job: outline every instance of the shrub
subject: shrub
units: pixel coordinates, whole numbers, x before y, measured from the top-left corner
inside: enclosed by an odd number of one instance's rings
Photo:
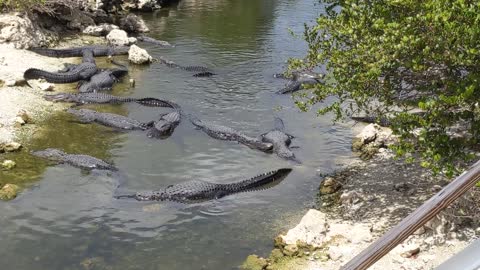
[[[305,26],[304,37],[310,46],[305,59],[290,59],[290,69],[324,67],[327,72],[327,79],[297,98],[296,104],[304,110],[316,103],[323,103],[318,114],[334,113],[336,121],[359,112],[377,115],[390,115],[394,132],[400,136],[400,143],[393,148],[397,154],[418,153],[423,165],[437,172],[444,170],[450,175],[457,171],[465,161],[473,158],[473,151],[478,149],[480,126],[479,100],[480,96],[480,2],[471,0],[383,0],[375,1],[353,0],[324,0],[325,12],[317,20],[315,25]],[[418,115],[406,113],[412,106],[421,108],[425,113]],[[330,96],[335,97],[333,101],[325,101]]]

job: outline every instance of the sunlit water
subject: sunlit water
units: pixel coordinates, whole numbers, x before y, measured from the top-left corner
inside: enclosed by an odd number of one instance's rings
[[[288,57],[302,55],[307,47],[302,41],[291,36],[288,29],[301,34],[304,22],[311,22],[322,10],[313,0],[206,0],[202,1],[186,0],[176,6],[151,14],[142,14],[151,30],[149,35],[175,44],[176,48],[162,48],[140,43],[154,57],[162,56],[183,65],[207,65],[219,74],[211,78],[193,78],[191,73],[169,68],[157,63],[146,67],[130,67],[130,77],[137,81],[135,88],[129,88],[126,83],[117,86],[114,94],[159,97],[177,102],[188,112],[193,112],[200,118],[236,128],[255,136],[272,128],[275,114],[283,119],[288,132],[296,136],[292,144],[301,147],[294,150],[302,165],[294,165],[271,154],[263,153],[235,143],[216,140],[197,130],[185,120],[167,140],[149,140],[143,132],[116,132],[104,127],[76,123],[63,112],[46,122],[48,128],[33,139],[30,148],[58,147],[70,152],[90,154],[111,161],[121,169],[120,175],[110,176],[94,172],[89,174],[65,165],[45,167],[45,163],[24,154],[16,157],[23,161],[16,175],[3,174],[2,182],[8,182],[7,178],[22,175],[38,178],[16,200],[0,203],[0,269],[236,269],[249,253],[264,255],[272,248],[272,237],[292,226],[313,202],[319,182],[318,172],[331,172],[340,158],[349,155],[350,131],[348,127],[332,126],[327,118],[317,118],[314,112],[300,113],[289,95],[274,94],[285,82],[272,78],[273,73],[282,72]],[[279,185],[264,191],[232,195],[216,201],[187,206],[173,203],[146,203],[112,200],[113,189],[120,178],[123,191],[150,190],[192,179],[201,179],[219,182],[239,180],[281,167],[294,167],[293,172]],[[120,107],[91,107],[101,110],[122,113],[143,121],[153,120],[166,110],[141,107],[137,105],[124,105]]]

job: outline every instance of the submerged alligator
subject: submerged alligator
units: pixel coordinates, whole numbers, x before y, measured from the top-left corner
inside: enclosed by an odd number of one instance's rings
[[[277,78],[288,79],[288,81],[284,88],[278,91],[279,94],[284,94],[294,92],[303,89],[304,85],[314,85],[321,82],[320,80],[324,77],[322,74],[315,73],[308,71],[293,71],[290,77],[283,74],[275,74],[274,77]]]
[[[174,185],[167,186],[166,188],[153,192],[137,192],[136,194],[115,196],[116,199],[125,198],[132,198],[141,201],[162,201],[167,200],[184,203],[193,203],[217,199],[221,198],[225,196],[237,193],[253,191],[266,189],[279,183],[293,170],[289,168],[284,168],[262,174],[249,179],[237,182],[224,184],[214,183],[198,180],[194,180]]]
[[[121,115],[109,113],[101,113],[93,110],[85,109],[73,109],[71,108],[66,111],[77,117],[81,123],[90,123],[95,122],[107,126],[128,130],[133,130],[137,129],[141,130],[145,130],[153,126],[154,122],[144,123],[138,121]]]
[[[171,68],[176,68],[191,72],[194,72],[193,76],[196,77],[209,77],[215,75],[208,67],[200,66],[182,66],[172,61],[166,59],[162,57],[161,56],[158,60],[163,64]]]
[[[274,128],[270,131],[261,135],[260,136],[262,141],[273,145],[273,151],[280,157],[291,160],[297,161],[295,156],[293,152],[289,148],[291,143],[291,139],[295,137],[286,133],[285,132],[285,127],[283,121],[279,118],[275,116],[274,123]]]
[[[108,170],[115,171],[118,169],[111,164],[110,164],[100,159],[91,156],[85,155],[72,154],[68,154],[60,150],[52,148],[46,148],[48,149],[37,151],[33,151],[32,155],[43,158],[60,163],[66,163],[79,168],[84,169],[93,170],[91,169]]]
[[[174,47],[173,45],[166,41],[158,40],[147,36],[141,35],[136,37],[137,40],[140,41],[153,44],[158,45],[162,47]]]
[[[158,121],[154,122],[153,127],[147,130],[147,137],[154,138],[160,138],[169,136],[173,133],[174,129],[178,126],[181,120],[181,112],[177,110],[175,110],[175,111],[161,115],[160,119]]]
[[[84,50],[89,50],[93,51],[93,56],[97,57],[98,56],[107,56],[120,55],[124,55],[128,54],[129,48],[128,46],[120,46],[116,47],[95,45],[93,46],[89,46],[70,48],[61,49],[39,48],[33,48],[29,49],[29,50],[41,55],[52,57],[62,58],[69,57],[78,57],[82,56]]]
[[[236,141],[242,144],[246,145],[251,148],[256,149],[263,151],[271,151],[273,147],[273,143],[263,142],[256,138],[250,137],[232,128],[224,126],[214,124],[210,122],[201,120],[196,117],[192,115],[189,115],[190,120],[194,126],[201,130],[213,138],[221,140]]]
[[[96,74],[98,70],[94,58],[93,51],[89,49],[85,49],[82,51],[83,57],[82,63],[77,65],[68,65],[65,69],[58,72],[51,72],[33,68],[28,69],[24,72],[24,76],[25,80],[36,79],[44,78],[47,81],[51,83],[70,83],[79,81],[83,80],[87,80],[95,74]]]

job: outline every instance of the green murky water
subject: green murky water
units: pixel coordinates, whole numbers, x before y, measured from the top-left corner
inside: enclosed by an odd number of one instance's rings
[[[154,57],[161,56],[185,65],[207,65],[219,74],[212,78],[193,78],[190,73],[171,69],[155,63],[147,67],[131,67],[129,76],[137,81],[135,88],[130,88],[126,82],[115,87],[114,94],[165,98],[179,103],[186,111],[193,112],[202,118],[243,130],[252,135],[267,131],[273,126],[273,116],[278,114],[284,121],[288,131],[297,137],[292,143],[301,147],[295,151],[303,165],[294,165],[275,156],[256,151],[235,143],[217,141],[194,129],[185,120],[167,140],[149,140],[143,132],[117,132],[101,126],[79,124],[63,111],[51,118],[33,136],[23,153],[3,157],[14,159],[20,165],[14,171],[0,173],[0,182],[23,182],[28,187],[14,201],[0,203],[0,262],[3,269],[236,269],[249,253],[265,254],[271,249],[273,237],[293,225],[313,201],[318,185],[317,173],[332,171],[338,159],[349,155],[350,132],[348,128],[330,125],[329,119],[316,118],[314,112],[300,114],[293,104],[291,97],[273,94],[284,82],[272,78],[273,73],[281,72],[288,57],[301,55],[306,45],[288,34],[288,27],[300,34],[304,22],[313,20],[322,9],[311,0],[229,0],[203,1],[183,0],[179,5],[150,14],[142,14],[152,32],[148,35],[174,43],[176,48],[162,48],[140,43]],[[143,203],[112,200],[113,186],[120,177],[123,189],[129,191],[157,189],[164,186],[192,179],[229,182],[285,166],[294,167],[294,171],[279,185],[266,191],[233,195],[217,201],[188,206],[170,203]],[[28,151],[47,147],[61,148],[68,152],[89,154],[115,163],[121,170],[120,175],[109,176],[96,173],[89,174],[65,165],[54,166],[28,155]],[[123,114],[144,121],[154,120],[164,110],[129,104],[120,106],[89,106],[95,109]]]

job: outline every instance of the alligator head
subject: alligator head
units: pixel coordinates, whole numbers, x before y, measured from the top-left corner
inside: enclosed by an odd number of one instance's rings
[[[317,73],[307,70],[303,70],[301,71],[293,71],[292,74],[292,79],[296,81],[304,79],[310,79],[319,80],[324,78],[324,75],[319,73]]]
[[[268,142],[264,142],[260,140],[255,139],[255,140],[248,141],[246,144],[250,147],[254,149],[257,149],[261,151],[266,152],[272,151],[272,150],[274,146],[272,143]]]
[[[65,102],[73,102],[75,101],[72,94],[68,93],[57,93],[59,94],[54,94],[44,95],[44,99],[49,101],[58,102],[62,101]]]
[[[32,155],[39,157],[50,159],[60,159],[67,154],[62,151],[57,149],[52,148],[48,148],[44,150],[34,151],[33,150]]]

